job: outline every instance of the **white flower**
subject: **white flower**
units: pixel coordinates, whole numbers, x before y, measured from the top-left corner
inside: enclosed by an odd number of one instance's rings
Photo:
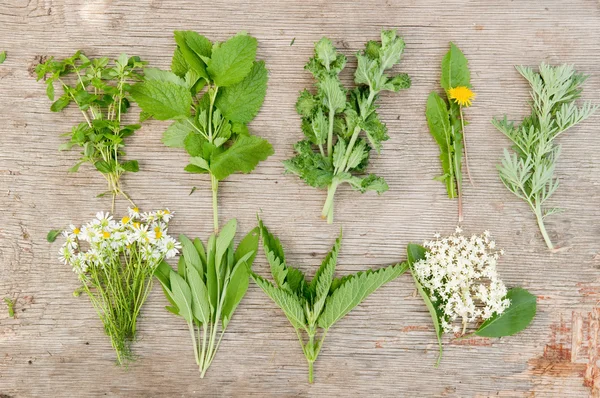
[[[498,278],[496,272],[496,263],[499,253],[493,251],[496,242],[490,240],[488,230],[480,236],[474,235],[468,238],[461,235],[462,230],[458,226],[454,235],[440,239],[439,234],[435,234],[436,241],[425,242],[424,246],[428,250],[424,259],[414,264],[415,274],[421,284],[429,294],[431,300],[441,312],[441,326],[445,332],[461,333],[469,322],[475,322],[481,319],[488,319],[496,314],[500,314],[510,305],[510,301],[505,298],[507,291],[505,285]],[[461,320],[461,327],[452,323],[457,320]]]
[[[458,234],[462,233],[462,228],[459,227],[461,226],[457,226],[455,230],[455,233]]]
[[[139,219],[140,215],[140,211],[138,207],[133,207],[135,208],[128,208],[128,212],[130,220],[131,219]]]
[[[161,248],[164,253],[165,258],[168,259],[173,257],[176,256],[181,248],[181,244],[172,237],[171,236],[167,236],[162,242],[162,246]]]

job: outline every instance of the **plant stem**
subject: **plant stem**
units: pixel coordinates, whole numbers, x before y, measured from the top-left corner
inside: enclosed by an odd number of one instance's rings
[[[332,159],[333,155],[333,128],[334,124],[335,110],[331,108],[329,108],[329,125],[327,143],[327,154],[330,159]]]
[[[535,209],[535,213],[538,225],[541,233],[548,248],[548,249],[553,250],[554,246],[546,230],[545,225],[543,221],[543,215],[541,209],[539,205],[537,205]]]
[[[219,228],[218,217],[218,184],[219,182],[217,178],[211,173],[210,175],[211,179],[212,195],[213,213],[214,233],[218,233]]]
[[[338,184],[337,182],[332,182],[328,187],[327,193],[328,192],[326,200],[324,206],[322,210],[322,218],[327,218],[327,221],[330,225],[333,221],[333,209],[334,199]]]
[[[308,362],[309,366],[309,383],[312,384],[313,384],[314,380],[313,371],[314,366],[314,362],[309,360]]]
[[[465,168],[467,172],[468,179],[472,186],[474,186],[473,180],[472,179],[470,173],[468,158],[467,145],[465,129],[464,120],[462,110],[462,106],[459,106],[459,111],[461,123],[463,140],[463,144],[465,159]]]

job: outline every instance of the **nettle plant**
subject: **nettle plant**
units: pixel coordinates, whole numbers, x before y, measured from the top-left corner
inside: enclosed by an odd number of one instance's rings
[[[262,105],[266,92],[268,73],[263,61],[256,61],[257,40],[243,32],[221,43],[211,41],[193,31],[175,31],[175,39],[177,46],[172,60],[171,71],[145,69],[145,81],[132,87],[132,95],[147,116],[160,120],[172,120],[173,122],[163,135],[163,143],[170,147],[184,148],[191,158],[185,170],[192,173],[209,174],[213,196],[213,221],[215,232],[218,231],[218,206],[217,199],[219,182],[235,172],[249,173],[262,161],[274,153],[271,144],[264,139],[250,134],[247,125],[257,114]]]
[[[137,160],[123,160],[125,140],[141,127],[140,124],[125,124],[123,118],[131,106],[130,90],[132,84],[143,80],[142,68],[147,64],[136,56],[132,57],[122,54],[113,63],[106,57],[91,59],[78,50],[74,55],[61,61],[56,60],[52,57],[36,66],[37,80],[46,79],[48,98],[53,101],[50,109],[54,112],[60,112],[72,103],[79,108],[84,120],[64,135],[70,139],[59,148],[66,151],[75,146],[82,147],[81,159],[69,170],[75,173],[83,163],[90,163],[106,178],[109,190],[99,196],[110,194],[113,198],[113,212],[115,196],[123,195],[135,206],[129,197],[122,189],[119,178],[126,172],[136,172],[140,169]],[[62,88],[62,95],[56,99],[55,92],[56,83]]]
[[[328,330],[338,321],[380,287],[404,273],[409,266],[405,263],[400,263],[376,270],[369,270],[334,279],[335,268],[341,244],[341,233],[332,249],[327,255],[310,283],[302,271],[286,263],[284,250],[279,239],[270,233],[259,219],[259,226],[265,254],[269,264],[275,284],[252,272],[251,277],[264,292],[281,308],[295,330],[309,365],[309,382],[313,383],[313,368],[321,349]],[[303,338],[303,331],[307,338]]]
[[[560,146],[555,143],[555,139],[565,131],[591,116],[599,108],[587,101],[579,108],[575,102],[580,96],[588,76],[576,72],[571,65],[552,66],[542,63],[537,73],[530,67],[517,67],[518,72],[527,80],[531,88],[531,103],[532,113],[519,124],[508,121],[506,117],[492,120],[494,126],[512,141],[514,154],[504,149],[504,157],[498,168],[501,180],[509,191],[528,203],[536,218],[541,233],[548,248],[552,250],[554,246],[546,229],[544,221],[546,217],[562,210],[558,208],[547,208],[547,202],[559,186],[559,181],[555,174],[555,168],[560,152]]]
[[[370,151],[373,147],[379,154],[383,142],[389,139],[386,125],[378,118],[376,102],[381,92],[388,91],[396,92],[409,88],[411,83],[408,74],[402,73],[391,76],[387,72],[399,63],[405,44],[402,38],[398,37],[395,30],[382,30],[381,42],[369,41],[363,51],[356,54],[358,62],[354,77],[356,87],[349,91],[341,84],[339,76],[346,64],[347,58],[336,50],[329,39],[324,38],[315,44],[315,54],[304,67],[313,74],[317,82],[315,95],[307,90],[302,91],[295,107],[302,118],[301,128],[306,138],[294,145],[296,156],[284,162],[286,171],[297,175],[309,185],[318,188],[327,188],[327,197],[321,214],[329,223],[333,223],[334,199],[337,188],[340,184],[347,183],[353,188],[363,193],[367,191],[385,192],[389,187],[384,179],[373,174],[364,175],[369,162]]]
[[[443,170],[443,174],[435,179],[445,183],[449,198],[458,198],[458,221],[463,222],[462,189],[462,161],[464,149],[465,167],[469,179],[472,183],[468,165],[468,160],[465,133],[465,124],[462,109],[471,105],[472,99],[475,94],[471,91],[470,76],[470,71],[468,67],[468,61],[459,48],[450,42],[450,49],[444,57],[442,61],[441,85],[446,94],[447,102],[434,91],[429,95],[426,107],[426,116],[429,129],[431,134],[440,148],[440,158]]]
[[[523,288],[513,288],[508,290],[497,274],[497,261],[504,251],[498,250],[488,231],[481,235],[463,236],[458,226],[454,234],[445,238],[435,233],[435,240],[427,242],[423,245],[409,244],[407,248],[409,268],[417,289],[429,310],[438,341],[439,353],[436,365],[439,365],[442,355],[442,337],[444,333],[452,333],[461,338],[474,336],[489,337],[501,337],[513,335],[525,329],[532,321],[536,312],[536,297]],[[467,328],[474,325],[476,330],[466,335]]]

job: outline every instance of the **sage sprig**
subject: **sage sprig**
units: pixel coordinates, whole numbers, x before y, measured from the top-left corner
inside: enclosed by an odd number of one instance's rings
[[[456,233],[448,237],[442,237],[437,233],[434,241],[426,242],[424,247],[419,245],[411,244],[407,247],[409,268],[418,292],[423,299],[430,313],[439,345],[439,353],[436,366],[440,363],[442,352],[442,337],[444,333],[452,332],[459,336],[466,337],[465,333],[469,324],[476,323],[480,324],[470,335],[485,337],[500,337],[513,335],[525,329],[534,318],[536,311],[536,297],[524,289],[520,288],[507,289],[503,282],[497,277],[496,263],[503,250],[496,250],[494,242],[487,231],[481,235],[468,237],[461,235],[462,230],[457,228]]]
[[[264,292],[281,308],[296,332],[309,366],[309,383],[313,382],[313,368],[321,349],[328,330],[338,321],[376,290],[384,284],[394,279],[406,271],[407,263],[401,263],[376,270],[369,270],[338,278],[334,278],[335,269],[341,244],[341,234],[317,271],[313,279],[309,283],[302,271],[286,263],[284,250],[279,239],[270,233],[259,219],[259,226],[265,255],[270,265],[275,285],[255,273],[251,273],[251,277]],[[303,331],[307,338],[303,338]]]
[[[250,173],[260,161],[264,160],[273,153],[272,145],[263,138],[250,134],[247,124],[256,116],[263,103],[266,92],[268,73],[263,61],[256,61],[257,40],[243,32],[221,43],[213,42],[193,31],[175,31],[176,49],[172,60],[171,71],[145,69],[145,81],[132,87],[132,94],[144,112],[143,118],[151,116],[159,120],[173,120],[171,126],[164,132],[163,143],[170,147],[184,148],[190,156],[190,164],[184,169],[189,172],[210,175],[213,203],[213,230],[218,231],[218,206],[217,199],[219,182],[236,172]]]
[[[345,89],[338,78],[347,63],[347,57],[338,52],[329,39],[325,38],[316,43],[314,55],[304,67],[317,79],[317,93],[313,94],[307,90],[302,91],[295,107],[302,118],[302,130],[306,137],[294,146],[296,155],[284,163],[287,172],[296,174],[309,185],[318,188],[327,188],[327,197],[321,214],[329,223],[333,223],[334,198],[338,185],[346,183],[363,193],[367,191],[385,192],[389,187],[383,178],[372,174],[364,176],[372,147],[379,153],[383,142],[389,139],[386,125],[378,118],[376,101],[384,90],[396,92],[410,87],[410,77],[405,73],[389,76],[387,72],[399,62],[405,46],[404,40],[393,30],[382,30],[381,42],[369,41],[363,51],[356,54],[358,62],[354,77],[357,86],[351,90]]]
[[[106,57],[91,59],[78,50],[74,55],[61,61],[56,60],[52,57],[36,66],[37,81],[45,78],[47,87],[46,92],[49,99],[53,101],[50,110],[58,113],[73,103],[79,108],[84,120],[65,134],[70,139],[59,148],[66,151],[76,145],[82,148],[81,158],[69,171],[76,172],[83,163],[90,163],[106,178],[108,185],[108,191],[100,195],[109,194],[113,196],[113,210],[116,195],[122,195],[135,205],[121,187],[120,178],[126,172],[137,172],[139,168],[138,162],[134,160],[123,161],[125,140],[141,127],[140,124],[124,124],[123,116],[131,107],[130,89],[132,84],[143,79],[142,68],[146,63],[136,56],[132,57],[122,54],[113,63]],[[55,84],[60,85],[63,94],[55,98]]]
[[[439,96],[436,92],[432,92],[429,96],[426,107],[426,116],[430,132],[440,147],[440,157],[444,174],[435,179],[445,183],[449,198],[458,198],[458,221],[463,222],[462,199],[462,165],[463,149],[465,156],[465,167],[470,181],[471,179],[468,164],[467,150],[465,139],[465,123],[462,108],[470,106],[474,94],[471,90],[470,77],[470,71],[468,67],[468,61],[459,48],[450,42],[450,49],[444,57],[442,63],[441,85],[446,94],[447,102]]]
[[[553,141],[565,131],[591,116],[599,108],[588,102],[579,107],[574,103],[580,96],[588,76],[576,72],[572,65],[552,66],[542,63],[539,68],[539,72],[535,72],[532,68],[520,66],[515,69],[528,81],[531,88],[531,101],[532,114],[517,125],[506,118],[492,120],[494,126],[512,141],[512,154],[505,148],[502,163],[498,167],[500,177],[507,189],[529,204],[537,220],[538,226],[548,248],[552,250],[554,246],[546,229],[544,221],[546,217],[562,210],[558,208],[546,208],[546,203],[558,188],[559,181],[555,174],[556,163],[560,154],[560,146]]]
[[[193,344],[195,357],[202,379],[212,362],[220,345],[223,336],[236,308],[246,292],[249,282],[249,271],[257,252],[259,236],[257,227],[245,236],[235,250],[233,241],[237,227],[237,221],[233,218],[224,226],[219,234],[212,233],[205,247],[198,237],[192,241],[183,235],[179,238],[182,245],[182,255],[179,259],[177,271],[173,270],[166,262],[160,264],[155,274],[162,285],[165,294],[171,305],[166,307],[170,312],[180,316],[187,322]]]

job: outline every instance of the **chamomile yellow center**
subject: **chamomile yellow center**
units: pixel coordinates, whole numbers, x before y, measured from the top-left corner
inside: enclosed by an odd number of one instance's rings
[[[475,96],[475,93],[465,86],[458,86],[449,90],[449,94],[450,98],[454,100],[461,106],[467,107],[471,105],[472,100]]]
[[[155,227],[154,230],[156,239],[160,239],[162,236],[162,232],[159,227]]]
[[[135,228],[139,228],[141,224],[138,222],[134,222],[133,225]]]
[[[130,218],[126,216],[124,217],[123,217],[121,221],[123,224],[127,224],[130,220]]]
[[[110,238],[111,234],[110,232],[106,231],[104,231],[103,234],[103,236],[105,239]]]
[[[80,233],[80,229],[79,228],[75,228],[73,231],[74,234],[77,235]]]

